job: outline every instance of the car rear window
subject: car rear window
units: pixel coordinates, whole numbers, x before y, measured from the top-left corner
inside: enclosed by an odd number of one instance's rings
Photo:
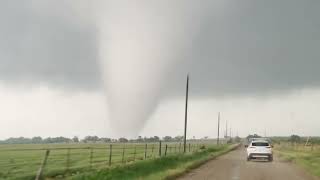
[[[253,145],[251,146],[269,146],[269,143],[263,142],[256,142],[251,144]]]

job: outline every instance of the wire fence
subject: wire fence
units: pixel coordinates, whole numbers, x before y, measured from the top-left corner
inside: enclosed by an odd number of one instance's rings
[[[320,152],[320,144],[315,144],[309,143],[311,144],[299,143],[284,142],[280,142],[282,143],[277,144],[277,147],[281,149],[291,150],[305,152]]]
[[[122,165],[141,160],[156,158],[176,154],[180,154],[184,153],[184,148],[183,143],[167,142],[160,142],[158,143],[130,143],[124,144],[120,143],[104,144],[98,146],[80,147],[75,146],[69,147],[47,148],[9,149],[0,149],[0,179],[10,178],[21,179],[33,179],[36,177],[40,178],[46,176],[57,176],[77,171],[83,169],[100,169],[117,165]],[[214,144],[199,142],[188,142],[186,148],[186,153],[191,153],[196,152],[214,145]]]

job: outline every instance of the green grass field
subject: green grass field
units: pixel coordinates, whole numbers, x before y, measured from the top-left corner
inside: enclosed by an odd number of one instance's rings
[[[111,169],[88,172],[81,173],[77,175],[69,177],[66,179],[75,180],[97,180],[95,179],[104,180],[110,179],[119,180],[140,180],[138,179],[151,180],[174,179],[178,176],[192,169],[197,167],[211,159],[216,157],[233,149],[236,145],[231,146],[229,145],[223,145],[221,146],[215,146],[192,153],[184,155],[182,154],[172,154],[166,157],[137,162],[129,165],[116,167]]]
[[[112,144],[111,163],[110,167],[110,144],[49,144],[39,145],[35,144],[29,145],[0,145],[0,179],[34,179],[35,176],[44,158],[45,153],[47,149],[50,149],[50,153],[43,173],[45,177],[63,177],[66,173],[71,175],[84,170],[94,170],[103,169],[119,165],[130,164],[137,161],[147,159],[153,159],[159,157],[159,143],[140,144],[132,144],[130,143],[126,144],[117,143]],[[165,156],[165,152],[169,155],[182,153],[183,149],[182,145],[179,143],[162,143],[161,150],[162,156]],[[198,151],[201,148],[202,144],[198,143],[190,143],[190,153]],[[189,143],[186,150],[189,152]],[[208,147],[212,145],[207,144],[204,146]],[[166,144],[167,145],[167,153],[166,151]]]
[[[279,154],[282,159],[295,163],[302,167],[312,174],[316,176],[320,177],[320,148],[318,147],[310,147],[312,146],[305,147],[303,145],[299,146],[281,146],[276,148],[276,152]]]

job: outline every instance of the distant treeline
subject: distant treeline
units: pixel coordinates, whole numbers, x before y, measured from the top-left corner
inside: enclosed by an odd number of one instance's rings
[[[314,136],[306,136],[308,137],[296,135],[292,135],[290,136],[279,136],[267,137],[269,138],[275,143],[285,142],[296,143],[307,143],[320,144],[320,137]],[[251,135],[251,134],[246,137],[247,139],[254,138],[261,138],[264,137],[257,134],[255,134]]]
[[[282,142],[299,143],[317,144],[320,144],[320,137],[314,137],[316,136],[310,137],[308,137],[296,135],[290,135],[292,136],[284,137],[273,137],[271,138],[273,142],[277,143]]]
[[[123,138],[115,139],[102,137],[94,136],[87,136],[82,139],[80,139],[76,136],[72,138],[62,137],[53,137],[43,138],[39,136],[31,138],[20,137],[16,138],[12,137],[5,140],[0,140],[0,144],[39,144],[60,143],[101,143],[122,142],[122,143],[129,142],[157,142],[161,140],[169,142],[172,141],[181,141],[183,140],[183,136],[178,136],[174,137],[168,136],[161,138],[157,136],[149,137],[142,137],[140,136],[136,139],[129,139]]]

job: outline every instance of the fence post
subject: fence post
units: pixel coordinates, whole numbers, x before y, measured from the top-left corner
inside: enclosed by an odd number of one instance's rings
[[[167,147],[168,147],[166,143],[165,150],[165,157],[167,154]]]
[[[159,157],[161,157],[161,147],[162,143],[163,142],[159,141]]]
[[[134,151],[134,162],[136,158],[136,146],[135,144]]]
[[[44,168],[45,168],[49,154],[50,154],[50,150],[46,150],[45,156],[39,169],[36,176],[35,180],[40,180],[42,176]]]
[[[145,159],[147,159],[147,144],[145,144]]]
[[[177,144],[175,144],[175,155],[177,152]]]
[[[125,145],[123,146],[122,157],[122,163],[124,163],[124,159],[125,151]]]
[[[91,146],[90,151],[90,168],[92,168],[93,158],[93,148]]]
[[[112,144],[110,144],[109,153],[109,166],[111,166],[112,158]]]
[[[155,145],[153,143],[152,149],[152,153],[151,157],[154,157],[154,147]]]
[[[66,166],[66,171],[68,171],[70,166],[70,148],[67,149],[67,153]]]

